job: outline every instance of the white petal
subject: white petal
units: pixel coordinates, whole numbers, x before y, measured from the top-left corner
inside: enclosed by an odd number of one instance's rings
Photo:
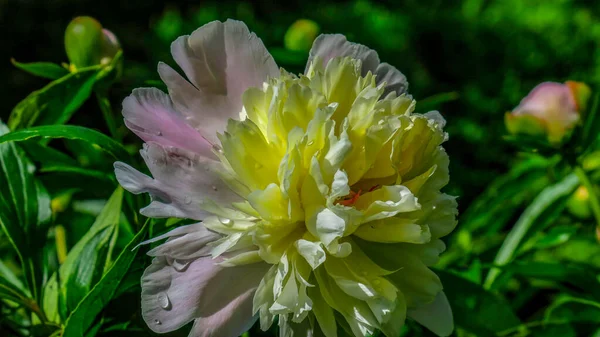
[[[226,337],[238,337],[254,320],[252,313],[252,297],[262,277],[268,269],[268,264],[260,263],[238,267],[225,268],[217,265],[218,261],[209,257],[204,257],[190,262],[186,265],[169,264],[167,257],[162,256],[154,259],[152,265],[146,269],[141,281],[142,291],[142,315],[145,321],[152,330],[159,333],[163,333],[176,330],[194,319],[198,319],[190,336],[197,337],[213,336]]]
[[[408,312],[408,316],[416,321],[437,335],[442,337],[451,335],[454,327],[452,311],[449,303],[444,293],[445,292],[439,292],[433,302],[429,304],[416,309],[410,310]]]
[[[120,184],[126,189],[134,194],[149,193],[152,198],[152,202],[140,212],[149,217],[176,217],[200,220],[209,213],[200,208],[202,202],[208,199],[221,204],[227,204],[240,199],[227,186],[220,177],[222,166],[219,162],[182,149],[161,146],[155,143],[146,143],[141,153],[154,178],[149,177],[121,162],[115,163],[115,173]]]
[[[322,34],[315,40],[311,49],[308,62],[306,68],[306,72],[316,56],[322,61],[324,67],[332,59],[336,57],[350,57],[362,60],[362,65],[361,74],[364,76],[370,71],[377,76],[375,81],[378,85],[386,81],[386,87],[383,95],[384,97],[389,93],[393,91],[398,95],[402,94],[407,92],[408,84],[405,76],[394,67],[386,63],[380,63],[379,57],[375,51],[363,45],[350,42],[341,34]]]
[[[238,119],[242,108],[242,93],[250,87],[261,87],[268,76],[275,77],[279,75],[278,68],[262,42],[255,34],[250,32],[243,22],[231,20],[224,22],[214,21],[201,27],[188,36],[182,36],[172,43],[171,50],[174,58],[191,82],[191,85],[166,65],[159,65],[159,71],[169,90],[176,107],[181,110],[191,124],[196,128],[211,142],[217,142],[216,133],[224,130],[228,118]]]
[[[147,142],[155,142],[164,146],[171,146],[184,149],[212,158],[216,158],[212,151],[212,144],[202,137],[199,132],[186,123],[183,117],[174,107],[168,95],[155,88],[139,88],[133,90],[132,94],[124,99],[122,112],[125,119],[125,124],[142,139]]]

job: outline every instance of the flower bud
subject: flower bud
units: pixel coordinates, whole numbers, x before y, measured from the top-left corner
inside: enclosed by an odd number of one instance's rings
[[[589,196],[589,192],[585,186],[579,186],[577,190],[571,195],[567,201],[566,206],[570,213],[576,217],[581,219],[585,219],[590,218],[592,214],[590,205]]]
[[[553,82],[544,82],[535,87],[520,103],[512,112],[506,113],[505,118],[506,127],[511,134],[519,134],[545,138],[552,144],[559,144],[572,130],[580,120],[581,111],[585,109],[586,104],[591,92],[588,86],[583,83],[568,81],[564,84]]]
[[[286,33],[284,37],[284,44],[287,49],[294,51],[300,51],[304,52],[309,51],[311,47],[313,42],[317,36],[320,30],[318,25],[313,21],[306,19],[299,19],[290,26]]]
[[[91,17],[84,16],[73,19],[68,26],[65,32],[65,49],[69,60],[74,69],[109,63],[120,48],[119,42],[113,33],[107,30],[102,28],[102,26],[98,21]]]

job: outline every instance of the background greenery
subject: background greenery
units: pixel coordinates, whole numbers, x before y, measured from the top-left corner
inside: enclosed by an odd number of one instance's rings
[[[503,115],[541,81],[579,80],[594,86],[600,79],[600,4],[594,1],[542,0],[389,1],[376,3],[364,0],[346,2],[322,1],[249,2],[203,1],[28,1],[0,0],[1,53],[0,62],[0,120],[6,123],[13,108],[29,94],[50,82],[13,67],[10,57],[20,62],[50,61],[56,63],[67,62],[63,45],[64,29],[74,16],[90,14],[118,36],[123,49],[123,75],[106,90],[117,69],[90,81],[84,73],[62,93],[75,95],[72,100],[83,98],[67,124],[83,126],[110,134],[102,113],[111,112],[120,126],[120,102],[136,86],[161,86],[155,67],[160,60],[173,65],[168,45],[179,35],[187,34],[208,21],[230,18],[242,20],[264,41],[279,65],[293,72],[302,72],[308,51],[291,51],[283,45],[288,27],[299,18],[311,19],[319,25],[322,33],[344,33],[350,41],[362,43],[378,51],[381,59],[398,67],[409,79],[411,93],[419,102],[417,110],[439,109],[447,120],[450,139],[445,146],[451,158],[451,182],[446,192],[459,196],[460,213],[458,230],[448,239],[449,250],[438,267],[454,309],[458,336],[600,336],[600,296],[597,277],[600,257],[590,210],[569,196],[580,184],[560,156],[526,155],[504,140]],[[139,316],[139,277],[148,260],[140,254],[128,254],[127,248],[147,232],[158,233],[171,223],[154,222],[147,226],[137,211],[145,200],[117,190],[106,204],[117,185],[111,172],[114,158],[140,164],[135,152],[141,144],[121,126],[112,140],[122,141],[125,147],[83,129],[55,129],[25,134],[18,143],[4,143],[3,153],[18,172],[30,174],[33,183],[25,177],[19,186],[37,196],[31,206],[51,204],[52,215],[33,214],[41,225],[35,228],[18,228],[0,239],[0,271],[15,276],[9,280],[0,278],[0,298],[4,289],[18,305],[1,302],[0,336],[16,334],[48,336],[84,316],[90,320],[64,333],[74,336],[149,334]],[[526,226],[524,236],[509,254],[508,264],[498,278],[486,281],[487,274],[514,226]],[[71,286],[69,269],[80,270],[78,255],[92,256],[94,268],[83,285]],[[94,313],[79,304],[91,295],[105,298]],[[61,260],[55,242],[66,241],[69,255],[55,274]],[[408,335],[427,336],[429,332],[409,323]],[[109,273],[120,283],[116,290],[103,283]],[[21,251],[13,249],[15,231],[23,237]],[[100,210],[104,208],[124,215],[108,220]],[[26,213],[15,201],[14,224]],[[261,333],[255,326],[250,336],[271,336],[275,332]],[[18,184],[7,173],[1,186]],[[82,243],[96,242],[94,251],[86,252]],[[54,300],[43,296],[47,287],[57,294]],[[29,273],[18,261],[34,261]],[[39,135],[64,140],[40,141]],[[543,210],[532,214],[530,204]],[[48,152],[47,144],[61,153]],[[27,125],[10,125],[13,131]],[[597,179],[591,166],[592,185]],[[37,312],[40,319],[32,319],[31,312]]]

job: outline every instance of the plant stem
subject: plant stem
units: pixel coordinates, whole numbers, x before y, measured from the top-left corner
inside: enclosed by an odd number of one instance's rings
[[[600,202],[594,186],[588,176],[584,169],[580,166],[576,166],[574,169],[575,173],[578,177],[580,181],[587,190],[589,195],[589,199],[591,208],[596,221],[596,226],[600,228]]]
[[[503,266],[510,262],[525,236],[531,227],[541,214],[561,198],[569,195],[580,183],[577,175],[572,173],[556,184],[546,187],[532,202],[521,215],[505,239],[494,260],[494,265],[499,266]],[[501,274],[501,269],[497,268],[491,268],[488,274],[483,285],[485,289],[490,289],[496,279]]]
[[[107,96],[104,92],[97,91],[96,94],[97,99],[105,121],[106,121],[107,126],[111,135],[115,140],[119,141],[121,140],[118,133],[116,123],[111,105],[109,100]]]

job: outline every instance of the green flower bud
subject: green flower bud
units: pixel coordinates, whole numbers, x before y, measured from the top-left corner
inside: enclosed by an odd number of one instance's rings
[[[309,51],[311,47],[313,42],[317,36],[320,29],[318,25],[313,21],[306,19],[300,19],[293,23],[289,28],[286,33],[284,37],[284,44],[287,49],[294,51]]]
[[[581,186],[568,198],[566,206],[570,213],[576,217],[581,219],[585,219],[590,218],[592,214],[591,211],[589,199],[589,192],[586,187]]]
[[[91,17],[84,16],[73,19],[68,26],[65,32],[65,49],[71,65],[74,69],[102,64],[108,64],[110,61],[120,49],[119,42],[113,33],[103,28],[101,24],[95,19]]]

